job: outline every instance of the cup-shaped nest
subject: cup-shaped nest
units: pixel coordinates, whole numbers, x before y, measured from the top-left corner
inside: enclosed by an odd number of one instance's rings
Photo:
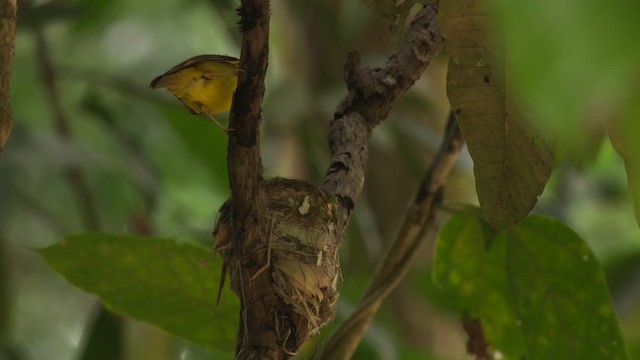
[[[299,341],[318,332],[321,327],[334,318],[333,307],[339,297],[336,287],[340,273],[338,254],[339,241],[337,232],[338,206],[335,197],[316,185],[301,181],[279,178],[266,180],[265,191],[268,211],[264,233],[266,238],[255,251],[266,255],[268,266],[263,267],[256,276],[270,276],[272,288],[281,300],[282,305],[278,311],[280,316],[296,318],[294,330]],[[221,253],[231,276],[232,289],[239,294],[240,280],[233,276],[239,272],[232,268],[246,263],[246,259],[241,259],[232,244],[229,201],[221,209],[216,231],[216,247]]]

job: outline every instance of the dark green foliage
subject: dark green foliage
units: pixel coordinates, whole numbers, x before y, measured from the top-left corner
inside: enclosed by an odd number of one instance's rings
[[[495,350],[501,352],[506,359],[626,359],[627,355],[617,318],[612,306],[605,279],[599,264],[588,247],[578,235],[561,223],[545,217],[533,216],[513,227],[499,231],[494,230],[483,221],[476,210],[464,210],[454,215],[442,229],[437,247],[434,278],[449,294],[451,300],[457,304],[459,310],[481,320],[485,334]]]
[[[229,351],[234,349],[238,314],[239,310],[237,298],[225,291],[217,308],[215,296],[220,279],[220,265],[218,261],[202,263],[210,257],[211,252],[206,248],[189,243],[177,243],[173,240],[122,235],[81,234],[68,237],[57,244],[38,251],[54,269],[75,285],[86,291],[97,294],[108,308],[136,319],[151,323],[165,330],[207,348]]]

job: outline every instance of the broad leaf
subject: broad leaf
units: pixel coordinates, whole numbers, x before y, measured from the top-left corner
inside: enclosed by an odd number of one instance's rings
[[[598,126],[614,117],[632,101],[628,96],[638,84],[638,64],[640,60],[640,42],[636,40],[640,29],[638,18],[640,11],[640,1],[565,0],[487,0],[498,5],[504,17],[504,27],[509,35],[508,41],[510,73],[512,80],[518,84],[518,89],[546,131],[553,131],[560,151],[570,153],[583,148],[593,125]]]
[[[53,268],[73,284],[84,290],[98,295],[107,307],[115,311],[152,324],[204,347],[226,351],[234,351],[239,309],[237,296],[224,292],[219,306],[216,310],[216,297],[220,276],[220,264],[199,265],[210,256],[210,251],[203,247],[188,243],[177,243],[173,240],[119,235],[95,234],[80,234],[68,237],[57,244],[38,251]]]
[[[522,220],[534,206],[548,179],[553,165],[553,153],[548,143],[535,128],[530,120],[514,100],[514,92],[508,80],[504,47],[500,42],[503,35],[493,21],[492,13],[496,10],[480,6],[489,2],[476,0],[441,0],[440,5],[441,30],[446,42],[446,48],[450,60],[447,78],[447,92],[452,109],[460,126],[474,162],[477,192],[483,215],[488,223],[497,228],[503,228]]]
[[[613,309],[602,270],[588,247],[578,235],[562,224],[548,218],[533,216],[508,229],[497,231],[484,223],[476,211],[468,210],[458,213],[443,227],[437,246],[434,278],[450,295],[462,311],[480,319],[487,338],[495,349],[509,359],[626,359],[627,355],[617,319]]]
[[[623,359],[627,357],[621,332],[611,301],[603,272],[598,262],[584,241],[572,230],[560,223],[550,219],[536,216],[527,219],[511,230],[503,231],[498,235],[504,238],[507,250],[507,263],[506,270],[509,278],[511,303],[518,315],[527,348],[534,359],[568,358],[581,358]]]
[[[456,214],[442,227],[437,244],[434,268],[434,281],[443,288],[449,297],[449,301],[455,303],[459,310],[481,320],[485,334],[494,349],[498,350],[508,359],[520,359],[525,352],[525,345],[518,327],[517,316],[512,310],[509,298],[507,275],[505,271],[505,246],[494,241],[497,233],[481,219],[477,211],[468,210]]]

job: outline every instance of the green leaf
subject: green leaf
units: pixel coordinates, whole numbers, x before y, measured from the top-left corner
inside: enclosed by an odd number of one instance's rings
[[[618,322],[612,306],[605,279],[599,264],[586,244],[576,233],[557,221],[539,216],[530,217],[512,228],[496,231],[486,224],[475,210],[465,210],[454,215],[442,229],[437,245],[434,278],[449,294],[460,310],[480,319],[489,342],[508,359],[628,359]]]
[[[507,246],[507,271],[510,283],[511,302],[518,314],[527,347],[534,358],[546,359],[555,358],[592,358],[623,359],[627,358],[620,328],[612,305],[604,275],[598,262],[585,242],[573,231],[559,222],[544,217],[531,217],[512,229],[501,233]]]
[[[508,49],[512,79],[531,110],[535,111],[542,126],[556,137],[558,145],[563,152],[582,147],[593,124],[607,122],[622,108],[626,107],[628,100],[627,95],[638,83],[638,65],[640,61],[640,43],[637,39],[640,27],[637,16],[640,12],[640,1],[562,0],[489,0],[499,5],[506,31],[509,35]]]
[[[627,110],[610,126],[610,137],[612,144],[620,156],[623,158],[627,175],[628,187],[634,199],[635,205],[636,220],[640,226],[640,89],[638,89],[628,103]]]
[[[201,262],[210,256],[210,250],[190,243],[180,243],[167,239],[101,234],[78,234],[66,238],[59,243],[37,251],[43,256],[50,266],[79,288],[98,295],[109,309],[155,325],[164,330],[207,348],[230,352],[234,349],[238,321],[239,305],[236,296],[224,292],[219,306],[216,310],[216,297],[220,276],[220,263],[201,266]]]
[[[481,219],[479,212],[470,209],[456,214],[442,227],[437,244],[434,268],[434,281],[448,293],[449,300],[455,303],[459,310],[467,313],[472,317],[481,319],[485,335],[494,349],[499,350],[508,359],[520,359],[525,352],[524,341],[518,327],[517,315],[512,311],[509,301],[507,275],[505,271],[506,251],[504,244],[494,241],[497,233]]]
[[[473,159],[478,197],[485,220],[495,228],[503,228],[522,220],[533,208],[549,177],[553,166],[553,152],[550,145],[536,128],[520,106],[514,99],[514,91],[507,72],[504,45],[500,42],[503,35],[492,22],[495,9],[482,7],[485,2],[470,0],[441,0],[439,17],[449,59],[449,67],[447,77],[447,93],[453,111],[459,124]]]

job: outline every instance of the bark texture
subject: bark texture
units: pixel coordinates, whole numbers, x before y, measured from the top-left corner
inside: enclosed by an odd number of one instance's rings
[[[437,22],[438,4],[432,4],[424,7],[413,20],[404,42],[398,52],[390,57],[383,67],[372,69],[362,67],[358,52],[350,52],[345,68],[345,79],[349,92],[336,109],[329,133],[329,144],[332,156],[329,168],[325,177],[325,189],[337,196],[342,208],[339,230],[344,231],[364,184],[365,170],[367,158],[367,143],[374,127],[384,120],[399,98],[418,80],[433,58],[440,52],[443,42]]]
[[[397,286],[406,274],[421,245],[434,238],[437,232],[436,211],[442,201],[446,180],[455,163],[463,144],[462,133],[451,113],[447,126],[444,138],[440,147],[419,186],[413,201],[408,210],[398,233],[375,272],[370,283],[356,309],[352,314],[334,333],[324,346],[318,359],[337,360],[351,358],[370,323],[385,299]]]
[[[260,108],[264,92],[264,79],[267,67],[269,22],[269,0],[243,0],[238,11],[243,34],[239,81],[230,115],[230,134],[228,148],[228,166],[232,197],[223,207],[215,230],[216,250],[220,251],[231,280],[231,287],[241,300],[241,317],[236,347],[236,359],[286,359],[296,354],[300,346],[333,317],[333,306],[337,299],[336,285],[339,273],[337,252],[352,210],[362,189],[367,155],[367,142],[374,127],[384,120],[395,103],[419,78],[433,57],[438,54],[442,45],[436,24],[437,5],[429,5],[419,12],[400,51],[391,57],[384,67],[373,69],[361,68],[358,53],[350,53],[345,75],[349,93],[337,108],[330,132],[331,164],[326,176],[324,189],[304,182],[282,179],[264,180],[259,145]]]
[[[284,359],[290,357],[286,352],[294,346],[288,346],[292,332],[284,328],[279,313],[281,301],[275,291],[273,277],[259,274],[268,261],[268,210],[262,164],[260,156],[259,129],[261,118],[260,110],[265,88],[264,81],[267,67],[270,8],[269,0],[242,0],[238,13],[240,17],[240,27],[243,32],[239,79],[230,115],[230,128],[236,129],[229,134],[228,151],[228,167],[231,195],[227,214],[223,206],[221,219],[216,226],[216,248],[222,252],[225,266],[229,272],[232,290],[239,296],[241,304],[241,317],[236,346],[236,359]]]
[[[10,102],[10,86],[14,53],[15,41],[16,17],[17,6],[16,0],[2,0],[0,7],[0,157],[7,141],[12,128],[13,120],[13,114]]]
[[[269,16],[270,10],[268,1],[242,1],[240,11],[243,36],[241,60],[240,66],[244,71],[240,76],[230,117],[230,128],[235,129],[229,136],[228,151],[228,166],[231,191],[232,247],[237,257],[225,259],[228,264],[232,286],[241,300],[241,318],[236,347],[237,359],[276,359],[283,358],[277,333],[274,311],[278,306],[278,300],[272,290],[272,282],[266,277],[258,277],[249,287],[249,280],[267,261],[266,254],[252,251],[263,247],[265,242],[266,204],[263,186],[262,167],[259,144],[260,107],[264,93],[264,81],[267,65]]]

